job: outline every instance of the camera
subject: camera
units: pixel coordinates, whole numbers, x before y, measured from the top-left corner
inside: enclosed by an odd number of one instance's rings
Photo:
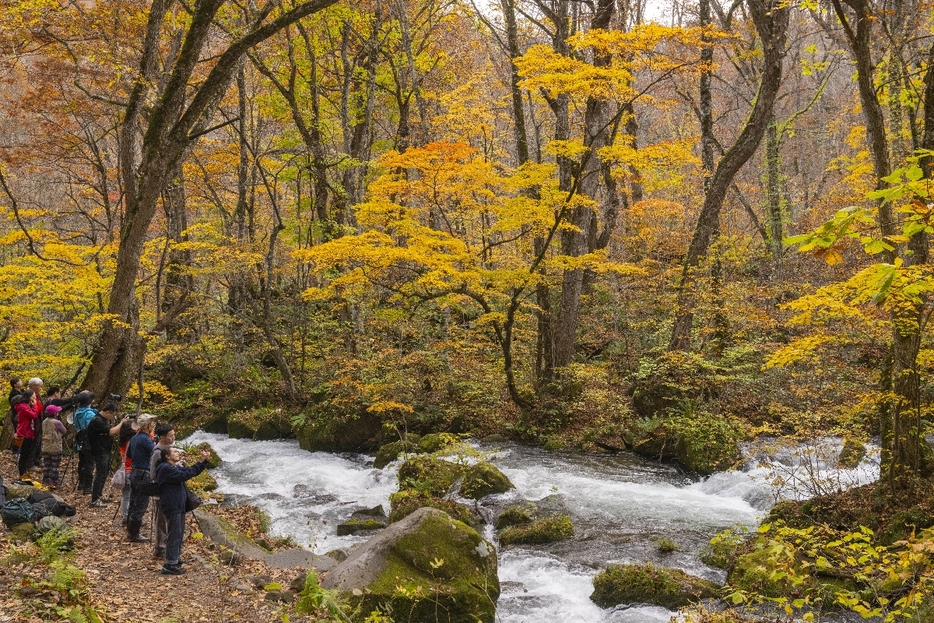
[[[124,396],[119,394],[115,394],[111,393],[113,394],[109,394],[109,400],[113,401],[114,402],[120,402],[123,400]]]

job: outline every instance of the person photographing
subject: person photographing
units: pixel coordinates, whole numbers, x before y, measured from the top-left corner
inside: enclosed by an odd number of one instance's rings
[[[199,462],[189,467],[179,466],[180,454],[177,449],[160,449],[160,458],[155,468],[154,481],[160,485],[160,504],[167,522],[167,535],[165,553],[165,562],[161,571],[164,575],[180,575],[186,573],[180,564],[181,548],[184,533],[184,518],[186,511],[187,492],[185,482],[201,473],[208,465],[210,454],[207,450],[201,450]]]

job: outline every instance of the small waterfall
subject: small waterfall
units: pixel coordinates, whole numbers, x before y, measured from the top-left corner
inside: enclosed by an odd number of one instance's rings
[[[496,610],[501,623],[667,623],[674,613],[662,608],[637,605],[604,610],[589,601],[593,575],[610,563],[651,562],[722,582],[725,574],[700,562],[697,555],[713,534],[725,528],[740,526],[752,529],[777,499],[815,495],[815,486],[830,490],[871,482],[878,477],[878,450],[873,447],[856,469],[842,469],[833,464],[841,443],[836,439],[792,446],[769,440],[742,448],[748,458],[742,468],[698,479],[673,466],[649,462],[629,454],[605,455],[553,452],[515,444],[473,444],[513,481],[517,490],[483,500],[486,505],[502,505],[512,501],[548,499],[569,513],[576,528],[573,540],[541,546],[516,546],[500,551],[501,596]],[[365,537],[336,537],[336,526],[356,510],[381,505],[389,512],[388,496],[397,489],[396,464],[381,470],[373,469],[371,457],[353,454],[312,453],[301,450],[295,441],[255,442],[198,432],[185,441],[191,443],[210,442],[224,462],[214,473],[222,493],[259,506],[271,516],[273,534],[292,537],[300,544],[320,554],[363,541]],[[679,551],[661,555],[654,542],[662,537],[676,541]],[[490,528],[485,536],[492,539],[496,533]]]

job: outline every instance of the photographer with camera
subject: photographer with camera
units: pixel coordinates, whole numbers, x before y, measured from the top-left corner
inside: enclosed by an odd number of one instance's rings
[[[152,440],[151,436],[157,416],[146,413],[138,415],[135,427],[137,432],[129,442],[127,454],[132,463],[129,482],[131,487],[130,496],[130,504],[127,524],[128,540],[132,542],[143,542],[148,541],[148,537],[140,534],[140,528],[149,504],[149,496],[146,487],[150,482],[150,461],[155,445]]]
[[[87,428],[93,418],[97,415],[97,411],[91,407],[95,394],[90,391],[81,391],[75,397],[77,406],[73,418],[73,424],[76,430],[75,439],[75,448],[78,452],[78,480],[77,487],[83,494],[92,494],[93,465],[91,459]]]
[[[87,436],[92,467],[95,471],[92,488],[92,500],[90,506],[97,508],[102,507],[113,500],[102,496],[109,471],[112,448],[112,436],[119,432],[120,423],[112,427],[112,421],[117,413],[117,405],[109,401],[98,414],[92,419],[87,428],[88,432]]]

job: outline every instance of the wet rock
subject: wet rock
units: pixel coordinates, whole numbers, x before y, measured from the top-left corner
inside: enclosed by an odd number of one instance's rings
[[[536,520],[531,523],[509,527],[501,531],[499,535],[500,542],[504,545],[517,544],[542,544],[555,542],[571,538],[574,534],[573,524],[567,515],[557,515]]]
[[[494,547],[468,526],[435,509],[422,508],[387,528],[365,543],[355,547],[346,561],[337,566],[323,580],[321,585],[324,589],[341,591],[342,597],[365,613],[389,605],[394,612],[405,612],[411,621],[433,621],[439,611],[445,613],[445,620],[454,623],[492,623],[495,619],[495,603],[499,595],[496,552]],[[399,586],[410,590],[400,592]]]
[[[377,469],[381,469],[393,462],[398,456],[404,452],[409,453],[414,453],[418,452],[418,444],[421,438],[417,435],[409,435],[403,440],[398,440],[383,444],[377,451],[373,466]]]
[[[488,495],[504,493],[509,490],[515,488],[511,482],[500,470],[490,463],[483,461],[471,466],[463,477],[459,493],[464,497],[477,500]]]
[[[458,478],[462,477],[467,470],[467,466],[447,461],[433,456],[422,455],[411,458],[401,465],[398,472],[398,478],[400,485],[400,489],[413,489],[435,496],[443,496],[450,490]]]
[[[654,566],[650,563],[642,565],[611,565],[594,578],[594,591],[590,598],[595,603],[604,609],[623,604],[644,603],[675,610],[703,599],[717,597],[719,593],[719,586],[712,582],[687,574],[680,570]]]
[[[458,443],[458,438],[449,433],[432,433],[422,437],[418,443],[418,450],[422,453],[433,453],[445,449]]]
[[[379,416],[363,411],[355,417],[308,417],[305,424],[294,432],[301,448],[308,451],[349,452],[361,452],[372,451],[379,447],[382,437],[382,422]]]
[[[388,524],[388,520],[381,521],[376,518],[370,517],[369,518],[353,519],[338,524],[336,532],[338,536],[344,536],[373,531],[382,529]]]

